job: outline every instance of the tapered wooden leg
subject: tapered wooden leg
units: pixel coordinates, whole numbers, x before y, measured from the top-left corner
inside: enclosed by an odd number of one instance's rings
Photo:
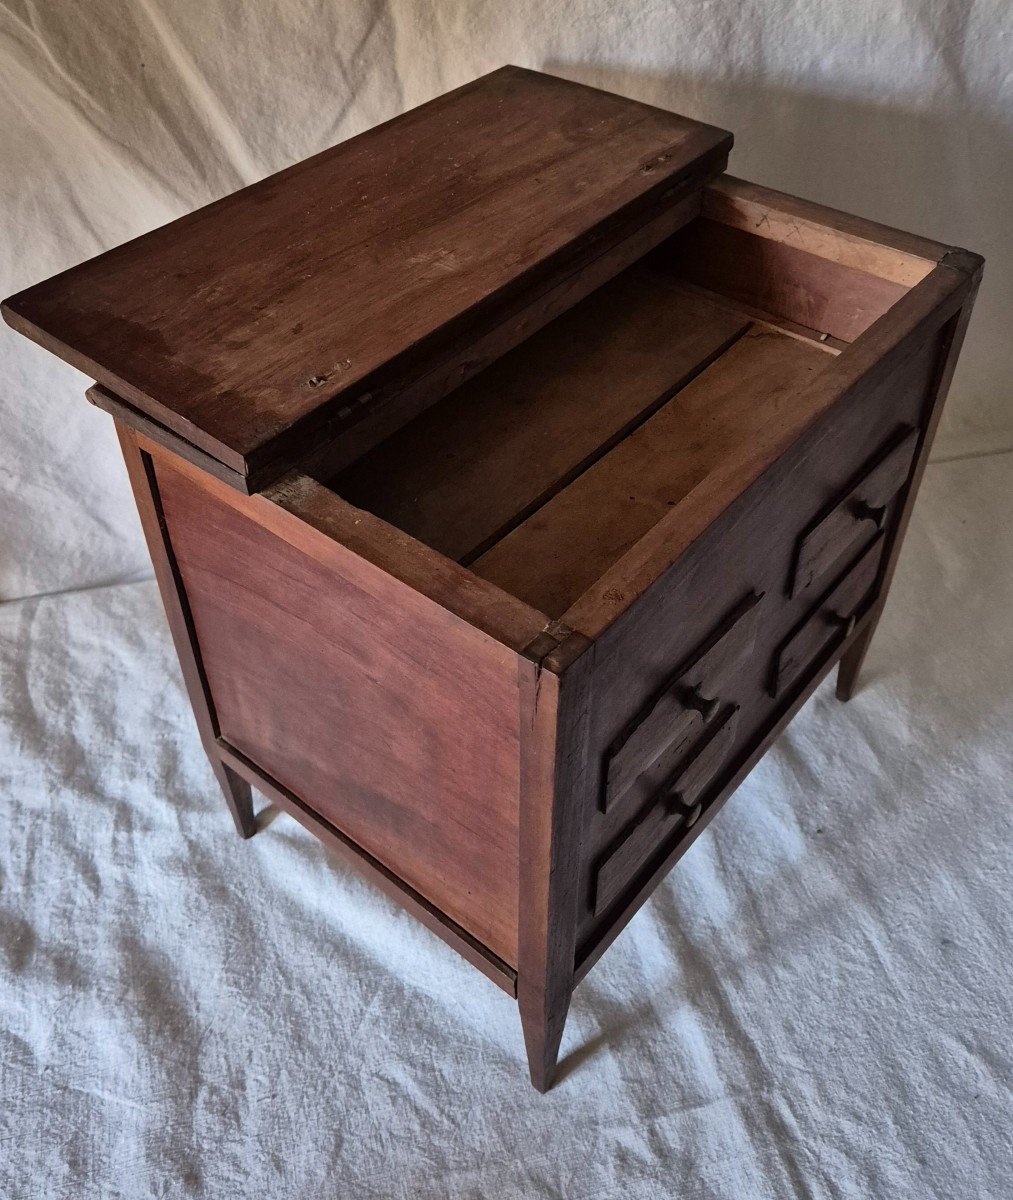
[[[840,701],[846,702],[852,698],[856,689],[859,674],[876,629],[876,620],[872,620],[840,659],[837,676],[836,695]]]
[[[141,453],[130,430],[117,421],[117,431],[175,647],[202,742],[222,790],[240,836],[247,839],[256,832],[251,789],[249,784],[221,761],[217,752],[218,726],[213,703],[201,663],[196,637],[168,534],[162,517],[157,485],[148,457]]]
[[[525,997],[522,991],[520,998],[520,1013],[531,1081],[534,1087],[541,1093],[547,1092],[554,1082],[558,1061],[558,1055],[570,1002],[569,991],[565,995]]]
[[[560,1045],[574,985],[581,833],[590,793],[586,775],[593,653],[587,640],[576,634],[564,634],[561,643],[529,647],[533,660],[521,660],[518,674],[522,737],[521,756],[520,869],[518,969],[517,993],[531,1082],[543,1094],[553,1085]]]
[[[233,818],[238,835],[244,839],[254,836],[256,829],[251,785],[222,762],[212,759],[212,765],[225,796],[226,802]]]

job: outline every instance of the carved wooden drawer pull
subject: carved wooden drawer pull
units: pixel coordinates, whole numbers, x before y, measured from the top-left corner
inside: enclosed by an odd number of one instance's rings
[[[634,719],[611,747],[607,757],[606,779],[601,805],[604,812],[625,794],[642,774],[652,768],[663,772],[666,762],[674,766],[685,749],[715,717],[722,704],[721,686],[734,675],[752,653],[756,630],[756,611],[761,595],[751,593],[731,611]]]
[[[865,469],[860,478],[852,483],[847,492],[804,533],[799,541],[789,594],[795,597],[826,576],[843,558],[884,527],[890,501],[903,486],[909,476],[918,439],[917,431],[904,428],[895,434],[879,452],[873,465]]]
[[[739,707],[728,705],[712,731],[649,802],[641,816],[626,828],[618,842],[598,868],[595,887],[595,913],[602,912],[620,895],[642,867],[649,863],[677,831],[686,832],[696,824],[703,812],[708,791],[717,778],[733,744],[738,722]]]
[[[770,691],[775,697],[825,650],[850,636],[854,629],[859,615],[875,584],[883,547],[883,534],[878,534],[874,542],[777,649],[774,658]]]

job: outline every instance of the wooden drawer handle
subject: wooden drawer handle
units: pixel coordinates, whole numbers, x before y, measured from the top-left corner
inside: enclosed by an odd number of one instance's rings
[[[826,576],[850,554],[854,554],[864,541],[885,527],[891,501],[909,478],[918,442],[918,431],[904,427],[880,450],[876,463],[851,483],[845,494],[837,499],[799,538],[789,586],[789,594],[792,599]]]
[[[777,649],[773,658],[771,678],[771,695],[778,696],[788,684],[795,682],[817,663],[831,645],[839,645],[852,634],[859,618],[873,595],[878,574],[885,534],[877,533],[873,542]]]
[[[705,698],[698,685],[691,688],[682,687],[678,689],[677,696],[683,707],[693,710],[699,713],[706,725],[711,722],[721,707],[721,700],[717,698]]]
[[[852,613],[847,615],[831,611],[826,614],[827,621],[841,630],[845,638],[849,637],[854,630],[857,623],[857,613]]]
[[[701,725],[711,724],[722,705],[721,694],[754,651],[758,610],[763,593],[750,592],[730,611],[644,706],[606,752],[605,779],[599,803],[603,813],[628,793],[637,794],[636,783],[646,774],[652,775],[654,787],[699,734]],[[639,788],[641,800],[648,783]]]
[[[595,912],[600,914],[618,898],[635,878],[673,839],[681,837],[697,824],[705,809],[735,741],[739,708],[728,705],[714,727],[678,769],[675,777],[668,780],[649,800],[637,819],[627,826],[598,867],[595,878]]]
[[[884,525],[888,506],[874,506],[861,499],[856,499],[851,506],[851,513],[858,521],[869,521],[873,522],[877,530],[881,530]]]

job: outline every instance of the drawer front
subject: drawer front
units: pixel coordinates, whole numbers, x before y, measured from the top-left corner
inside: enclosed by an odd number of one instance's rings
[[[728,705],[714,720],[706,735],[661,785],[638,818],[624,830],[596,871],[594,913],[599,916],[619,897],[641,868],[660,850],[667,850],[674,838],[692,828],[700,817],[707,799],[709,786],[716,782],[733,744],[738,721],[739,707]]]
[[[786,640],[775,651],[772,670],[771,692],[775,697],[804,674],[808,677],[810,667],[835,645],[849,635],[872,593],[877,579],[884,541],[882,532],[836,584],[826,593]]]
[[[752,653],[755,641],[760,594],[750,593],[721,621],[666,682],[608,749],[601,809],[606,813],[647,773],[658,781],[665,780],[690,745],[703,739],[705,730],[714,720],[722,706],[721,689]]]
[[[905,484],[910,474],[918,439],[917,430],[904,428],[889,439],[845,493],[804,532],[798,543],[789,591],[793,598],[826,579],[843,560],[877,535],[884,526],[889,503]]]

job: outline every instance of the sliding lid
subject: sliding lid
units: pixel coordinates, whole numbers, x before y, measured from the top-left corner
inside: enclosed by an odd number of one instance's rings
[[[326,422],[330,437],[367,416],[385,387],[398,386],[453,337],[462,338],[524,289],[563,279],[577,249],[608,243],[608,233],[674,202],[724,169],[732,135],[656,108],[539,73],[507,67],[14,296],[3,305],[7,322],[106,386],[145,418],[238,473],[239,487],[262,486],[302,454]]]

